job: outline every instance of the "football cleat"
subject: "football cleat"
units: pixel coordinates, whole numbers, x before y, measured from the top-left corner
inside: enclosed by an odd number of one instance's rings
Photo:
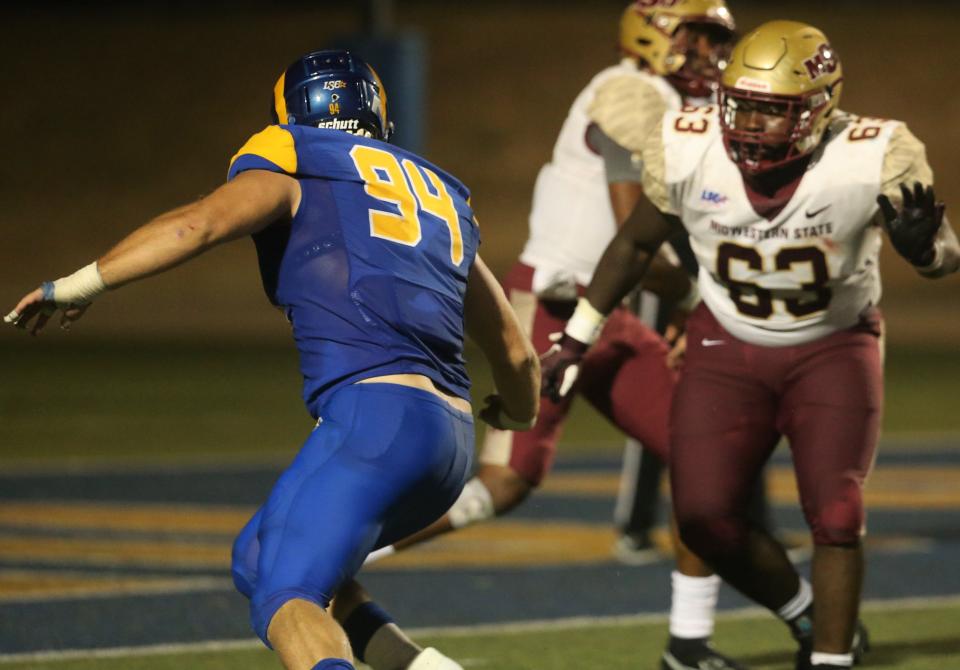
[[[757,173],[783,166],[810,154],[818,147],[839,102],[843,77],[839,58],[824,33],[810,25],[792,21],[770,21],[751,31],[735,45],[729,63],[722,73],[720,91],[721,127],[728,154],[741,170],[747,173]]]
[[[863,622],[858,620],[853,639],[851,649],[854,665],[858,665],[862,664],[863,658],[866,653],[870,651],[871,645],[869,632]],[[811,665],[810,658],[812,652],[813,640],[811,635],[798,639],[799,649],[796,655],[796,659],[795,670],[812,670],[813,666]],[[827,668],[832,666],[815,666],[818,668]]]
[[[647,535],[639,536],[628,534],[623,534],[616,539],[612,548],[612,554],[617,561],[625,565],[638,566],[651,564],[665,559],[666,557]]]
[[[665,650],[661,659],[660,670],[748,670],[745,666],[718,652],[707,641],[691,644],[691,641],[684,641],[683,650],[677,650],[673,644]]]
[[[372,67],[358,56],[347,50],[322,50],[306,54],[290,65],[275,83],[271,114],[275,123],[305,125],[339,130],[387,141],[393,129],[387,115],[386,92],[379,77]]]
[[[859,666],[862,662],[863,656],[871,649],[869,632],[863,622],[858,620],[856,629],[854,635],[852,646],[852,651],[854,658],[854,664]]]

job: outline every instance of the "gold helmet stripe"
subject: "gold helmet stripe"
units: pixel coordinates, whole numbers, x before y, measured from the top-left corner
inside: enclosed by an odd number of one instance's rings
[[[285,81],[285,71],[277,81],[274,87],[274,108],[279,124],[286,124],[288,121],[288,117],[286,102],[284,95]]]
[[[379,76],[374,68],[368,64],[369,69],[375,80],[379,88],[380,110],[382,123],[386,126],[388,124],[387,107],[387,101],[386,90]]]

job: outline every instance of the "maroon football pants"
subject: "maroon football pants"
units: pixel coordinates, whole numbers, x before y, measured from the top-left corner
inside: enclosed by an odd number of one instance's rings
[[[783,347],[761,347],[737,340],[720,326],[707,307],[701,304],[688,320],[686,362],[672,406],[670,467],[674,509],[684,542],[705,560],[734,554],[746,539],[746,501],[781,433],[789,440],[802,509],[817,544],[842,545],[857,542],[864,526],[863,484],[872,466],[879,433],[882,404],[882,367],[879,338],[881,326],[880,313],[871,313],[858,326],[803,345]]]
[[[480,456],[481,462],[507,465],[533,485],[538,485],[551,467],[563,425],[575,395],[580,394],[625,434],[639,441],[666,462],[668,449],[669,409],[677,375],[666,366],[667,345],[661,337],[625,309],[617,309],[610,316],[598,340],[585,356],[575,389],[558,403],[542,397],[536,425],[529,431],[514,433],[489,429]],[[543,354],[551,345],[549,334],[562,332],[576,304],[570,301],[542,301],[531,293],[533,268],[517,263],[502,283],[519,318],[539,354]]]

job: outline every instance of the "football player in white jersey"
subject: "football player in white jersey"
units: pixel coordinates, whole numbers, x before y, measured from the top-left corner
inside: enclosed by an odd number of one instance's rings
[[[799,22],[776,21],[762,25],[739,41],[723,74],[719,107],[668,112],[652,133],[631,147],[642,160],[645,195],[606,250],[557,350],[543,362],[545,386],[560,389],[600,330],[605,316],[641,278],[659,246],[680,224],[687,230],[700,265],[699,284],[703,301],[688,320],[685,368],[672,406],[670,468],[675,513],[683,540],[732,585],[785,620],[800,643],[796,668],[850,668],[864,644],[858,615],[863,569],[863,485],[872,465],[879,432],[882,398],[882,352],[878,255],[883,230],[896,250],[924,277],[939,278],[960,268],[960,245],[932,191],[933,177],[922,145],[901,122],[853,115],[838,110],[843,75],[837,54],[821,31]],[[789,439],[802,506],[815,543],[811,587],[799,577],[779,543],[745,521],[744,497],[771,453],[770,436],[781,433]]]
[[[539,352],[550,348],[549,334],[561,332],[605,247],[643,192],[635,180],[621,177],[631,171],[631,152],[617,143],[641,137],[667,110],[680,109],[685,102],[707,102],[715,93],[720,73],[733,41],[734,21],[723,0],[643,0],[631,3],[621,15],[620,42],[622,61],[599,72],[576,98],[561,129],[550,162],[542,167],[536,182],[530,219],[530,236],[518,261],[503,283],[522,324]],[[600,341],[585,360],[576,390],[623,431],[666,460],[669,407],[677,376],[667,363],[668,347],[661,337],[624,308],[612,315]],[[552,465],[557,443],[572,400],[572,396],[552,401],[544,397],[536,425],[529,434],[489,430],[480,451],[478,471],[447,515],[432,526],[395,546],[401,549],[447,531],[511,511],[537,487]],[[710,647],[719,580],[690,550],[678,546],[677,569],[674,573],[669,643],[661,662],[665,670],[697,670],[707,664],[716,670],[735,670],[743,667]],[[644,287],[672,303],[691,293],[687,272],[660,258]]]

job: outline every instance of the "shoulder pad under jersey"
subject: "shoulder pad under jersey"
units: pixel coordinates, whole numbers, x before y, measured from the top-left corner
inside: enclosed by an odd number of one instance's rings
[[[639,149],[646,136],[669,106],[664,96],[643,73],[637,72],[612,77],[600,85],[588,110],[591,121],[599,126],[607,136],[628,150],[635,151]]]

